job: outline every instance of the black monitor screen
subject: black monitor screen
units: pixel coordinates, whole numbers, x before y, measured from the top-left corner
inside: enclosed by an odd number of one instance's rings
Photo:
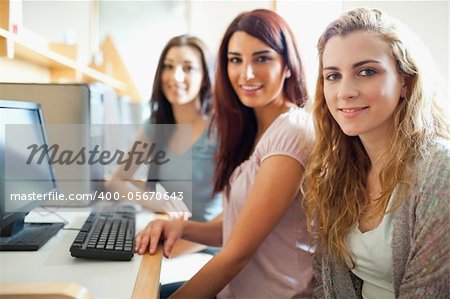
[[[0,175],[2,178],[0,181],[2,191],[0,195],[0,228],[4,227],[24,216],[27,212],[43,201],[36,198],[37,194],[47,194],[56,188],[52,169],[46,156],[40,163],[37,158],[27,162],[30,156],[30,150],[29,146],[33,144],[42,145],[46,143],[45,129],[42,116],[39,105],[30,103],[7,101],[0,101]]]

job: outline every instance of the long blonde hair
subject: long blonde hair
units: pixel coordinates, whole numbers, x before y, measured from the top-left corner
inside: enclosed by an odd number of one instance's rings
[[[325,102],[323,89],[324,83],[322,73],[323,68],[322,59],[324,49],[329,39],[335,36],[342,36],[357,31],[367,31],[374,32],[389,45],[391,54],[396,62],[398,71],[405,78],[407,86],[407,97],[399,101],[393,116],[394,127],[393,134],[390,138],[390,150],[383,157],[386,162],[379,176],[382,191],[373,214],[379,215],[385,211],[390,196],[397,185],[408,187],[411,183],[414,161],[426,153],[428,147],[438,137],[450,138],[448,117],[438,102],[439,97],[433,76],[436,72],[429,69],[431,60],[425,57],[426,48],[419,45],[414,36],[403,25],[383,14],[379,9],[357,8],[345,13],[327,27],[318,42],[319,66],[315,100],[313,108],[317,138],[306,173],[305,183],[306,189],[305,205],[310,230],[317,243],[317,252],[332,256],[343,265],[354,265],[352,257],[346,246],[345,237],[358,220],[368,203],[367,176],[372,164],[358,136],[346,136],[331,115]],[[396,201],[392,207],[392,212],[401,203]]]

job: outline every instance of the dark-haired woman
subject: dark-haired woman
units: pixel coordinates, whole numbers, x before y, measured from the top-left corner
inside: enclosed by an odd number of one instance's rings
[[[192,213],[191,219],[197,221],[207,221],[213,219],[221,213],[222,209],[221,195],[213,192],[213,178],[215,167],[214,157],[217,151],[217,141],[214,130],[208,130],[210,122],[209,118],[211,109],[211,86],[209,60],[208,53],[203,43],[198,38],[187,35],[183,35],[172,38],[163,49],[158,64],[155,76],[150,104],[151,114],[149,122],[140,133],[136,140],[141,142],[140,146],[156,141],[168,143],[164,147],[171,160],[167,167],[160,167],[150,166],[149,175],[149,183],[158,178],[166,179],[162,184],[170,194],[181,192],[185,189],[184,197],[192,195],[192,207],[191,212],[185,212],[172,205],[173,201],[141,200],[143,206],[154,211],[167,213],[172,218],[185,218]],[[138,168],[137,163],[133,163],[128,171],[124,169],[124,165],[117,168],[112,180],[107,187],[111,190],[125,192],[143,192],[147,186],[132,184],[132,179]],[[159,126],[168,124],[187,125],[192,129],[192,136],[185,136],[186,130],[171,130],[170,134],[162,133],[165,127]],[[188,246],[186,241],[177,243],[187,246],[177,246],[172,256],[182,253],[197,251],[206,247],[202,245]],[[185,176],[190,182],[182,184],[175,180],[181,176]],[[179,166],[192,159],[192,167],[179,167]],[[140,147],[136,150],[145,150]]]
[[[214,191],[224,194],[224,212],[222,217],[206,223],[180,220],[170,222],[158,220],[150,223],[136,238],[136,250],[140,255],[147,251],[154,253],[158,242],[163,234],[165,256],[169,255],[175,241],[181,238],[209,245],[223,246],[222,250],[189,281],[174,294],[172,298],[208,298],[216,296],[220,298],[307,298],[311,296],[312,269],[311,264],[310,239],[300,203],[300,189],[304,168],[313,139],[312,125],[308,113],[297,106],[304,104],[307,94],[301,60],[291,31],[285,21],[275,13],[267,10],[257,10],[241,14],[232,21],[225,34],[220,47],[216,81],[214,122],[219,134],[219,148]]]

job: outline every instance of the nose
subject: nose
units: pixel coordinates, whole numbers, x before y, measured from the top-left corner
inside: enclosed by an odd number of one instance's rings
[[[247,80],[249,80],[255,78],[253,67],[251,63],[249,63],[244,66],[245,67],[244,72],[246,81]]]
[[[185,78],[185,75],[183,71],[181,66],[177,66],[175,69],[174,78],[175,81],[180,83],[184,82]]]
[[[341,78],[338,93],[338,98],[341,99],[347,100],[356,98],[359,94],[357,84],[352,78]]]

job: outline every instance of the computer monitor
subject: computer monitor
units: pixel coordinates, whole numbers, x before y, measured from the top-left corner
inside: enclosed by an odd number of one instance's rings
[[[114,92],[111,88],[100,83],[90,84],[80,84],[74,83],[68,84],[46,83],[20,83],[0,82],[0,98],[17,101],[34,102],[40,104],[47,124],[47,132],[50,143],[57,143],[75,151],[82,145],[98,144],[102,145],[104,141],[103,131],[99,125],[106,123],[119,123],[118,109]],[[99,164],[90,165],[86,164],[80,165],[71,165],[71,166],[55,164],[54,169],[59,191],[66,194],[77,193],[88,193],[94,191],[102,191],[103,183],[103,166]],[[48,205],[81,206],[89,205],[93,201],[66,201],[62,202],[48,202]],[[64,137],[59,131],[66,125],[72,134],[70,139]]]
[[[63,225],[62,223],[25,223],[24,218],[32,209],[44,202],[40,200],[33,200],[29,195],[34,194],[49,194],[57,191],[52,166],[51,168],[48,152],[40,163],[36,160],[29,163],[25,144],[36,144],[40,145],[47,144],[44,119],[39,105],[32,103],[0,100],[0,233],[0,250],[36,250],[51,238]],[[20,125],[33,125],[24,127],[6,125]],[[7,129],[13,129],[11,133],[7,136]]]

